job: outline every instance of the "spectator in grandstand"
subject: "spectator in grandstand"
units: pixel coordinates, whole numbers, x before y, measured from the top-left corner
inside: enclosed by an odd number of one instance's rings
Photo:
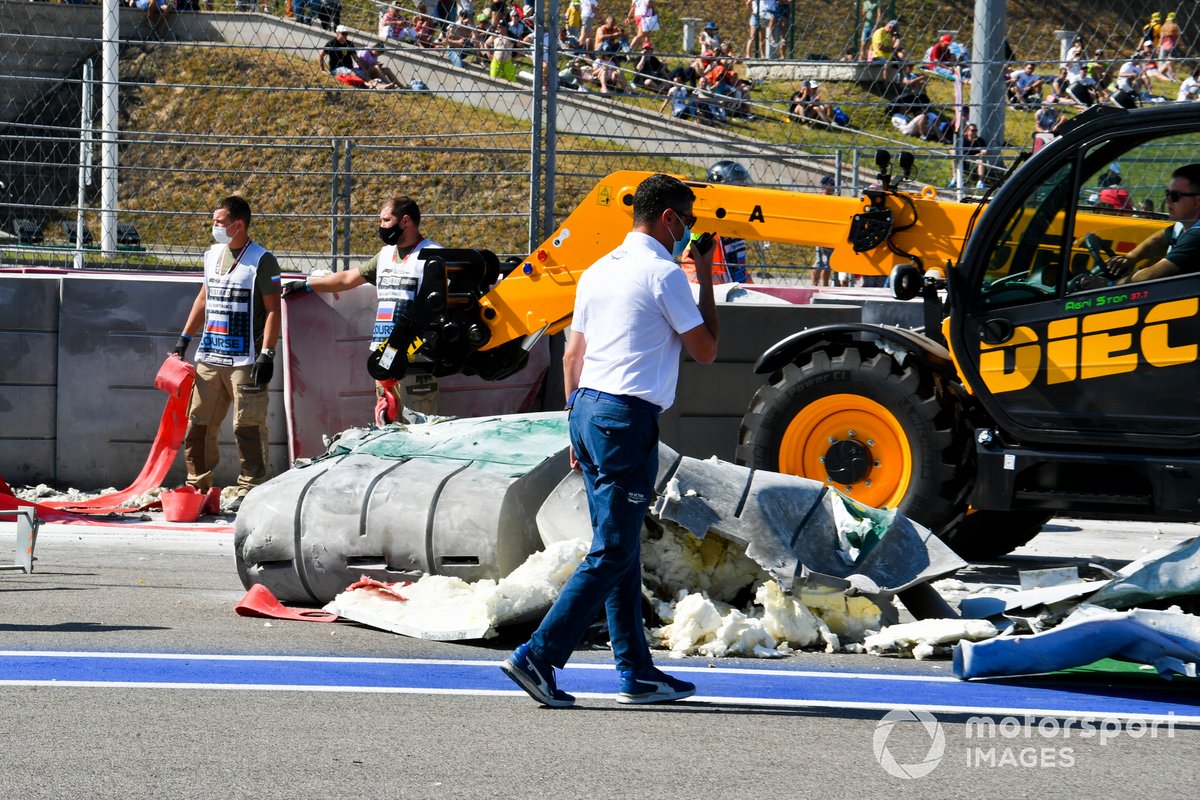
[[[894,88],[897,94],[889,104],[888,116],[898,113],[910,115],[925,111],[931,102],[926,90],[928,75],[918,75],[914,70],[912,63],[906,60],[906,51],[902,48],[895,50],[897,69],[894,81]]]
[[[1116,82],[1117,91],[1112,98],[1115,103],[1124,108],[1136,108],[1144,90],[1143,61],[1141,55],[1135,54],[1131,59],[1123,64],[1118,72]]]
[[[687,65],[677,65],[669,71],[668,76],[672,82],[677,78],[694,89],[697,85],[700,77],[703,73],[703,69],[698,69],[697,64],[701,59],[697,58]]]
[[[415,36],[412,32],[407,18],[398,4],[392,4],[380,16],[378,27],[379,38],[396,41],[415,41]],[[306,0],[294,0],[294,2],[306,2]]]
[[[926,68],[939,75],[951,79],[955,77],[954,69],[959,60],[955,53],[953,38],[952,34],[944,34],[926,51]]]
[[[477,19],[477,24],[470,29],[472,36],[468,51],[471,61],[477,65],[490,69],[491,53],[489,42],[493,33],[485,22]],[[482,12],[480,16],[486,17],[488,12]]]
[[[588,46],[592,41],[592,35],[595,28],[595,21],[599,14],[599,0],[580,0],[581,28],[579,35],[579,40],[582,46]]]
[[[650,34],[659,29],[659,20],[653,0],[632,0],[626,19],[627,23],[633,27],[635,34],[629,45],[630,51],[637,51],[643,42],[647,42]]]
[[[420,47],[427,48],[432,48],[437,31],[436,26],[431,18],[424,14],[420,14],[415,17],[413,27],[415,44]]]
[[[710,20],[705,25],[698,38],[698,41],[702,52],[706,50],[716,52],[722,44],[719,32],[716,23]]]
[[[832,121],[832,108],[827,104],[822,103],[819,93],[819,83],[814,80],[804,80],[797,91],[793,93],[791,101],[790,112],[794,121],[814,120],[827,125]]]
[[[660,92],[667,88],[670,83],[667,72],[665,63],[654,54],[653,45],[649,40],[642,43],[642,55],[635,66],[636,80],[639,86],[656,92]]]
[[[513,57],[516,45],[515,41],[507,35],[507,27],[501,24],[493,27],[486,46],[491,55],[489,70],[491,77],[513,82],[517,81],[515,62]]]
[[[1042,95],[1042,89],[1045,83],[1045,79],[1035,73],[1035,63],[1027,62],[1021,71],[1015,73],[1008,91],[1009,101],[1014,105],[1024,108],[1033,108],[1040,104]]]
[[[1181,30],[1176,20],[1176,12],[1169,12],[1161,27],[1160,33],[1158,55],[1159,60],[1163,62],[1169,62],[1174,52],[1179,46]]]
[[[910,115],[902,113],[892,114],[891,123],[900,133],[920,139],[924,139],[930,134],[931,126],[937,123],[938,117],[936,113],[931,110]]]
[[[1036,132],[1041,133],[1056,133],[1058,128],[1062,123],[1064,118],[1062,113],[1055,104],[1048,102],[1044,102],[1038,111],[1035,116],[1035,124]]]
[[[624,30],[617,25],[613,16],[608,15],[597,29],[594,41],[593,49],[601,53],[616,53],[621,51],[624,37]]]
[[[510,9],[507,21],[507,28],[508,36],[514,40],[521,41],[533,32],[534,28],[531,22],[522,9],[518,4],[514,4]]]
[[[1195,67],[1191,75],[1182,82],[1177,95],[1177,101],[1182,102],[1196,101],[1200,96],[1200,67]]]
[[[624,93],[629,91],[628,81],[621,67],[624,59],[616,54],[602,54],[596,60],[593,67],[593,72],[599,82],[600,94],[605,95],[612,93]]]
[[[870,59],[872,38],[875,30],[879,28],[883,21],[883,7],[880,0],[862,0],[861,7],[862,14],[861,19],[861,31],[859,39],[859,48],[857,54],[859,60],[866,61]]]
[[[749,35],[745,47],[745,58],[765,57],[767,53],[766,41],[764,35],[766,24],[765,16],[767,4],[773,0],[745,0],[749,10]]]
[[[466,64],[466,58],[469,54],[469,49],[472,43],[472,30],[470,14],[466,12],[460,12],[456,23],[448,28],[439,44],[447,49],[447,57],[456,67],[463,68]]]
[[[1110,98],[1110,89],[1115,79],[1115,75],[1112,65],[1106,60],[1103,49],[1097,49],[1093,52],[1092,59],[1087,66],[1087,73],[1093,80],[1093,90],[1097,103],[1107,103]]]
[[[151,23],[155,23],[161,18],[165,16],[175,9],[175,4],[174,0],[134,0],[133,4],[135,8],[146,11],[149,19]]]
[[[322,29],[327,30],[335,30],[340,24],[340,18],[342,10],[342,5],[341,0],[312,0],[315,9],[316,19]]]
[[[355,66],[355,59],[356,46],[348,40],[349,27],[339,25],[335,30],[335,37],[327,42],[319,55],[319,65],[322,70],[328,70],[331,75],[336,76],[352,73]],[[325,64],[328,58],[328,66]]]
[[[570,0],[567,7],[564,20],[566,29],[569,35],[577,41],[582,41],[581,37],[582,27],[582,13],[580,5],[580,0]]]
[[[1141,38],[1149,42],[1148,47],[1151,54],[1156,53],[1159,47],[1160,43],[1162,23],[1162,17],[1161,12],[1153,12],[1148,23],[1143,26],[1141,33]]]
[[[1085,48],[1081,39],[1077,37],[1066,55],[1066,59],[1061,66],[1066,72],[1065,89],[1064,93],[1074,101],[1085,106],[1090,106],[1096,104],[1095,81],[1087,69]]]
[[[877,29],[873,32],[871,42],[870,59],[875,62],[883,62],[885,66],[881,71],[881,78],[885,81],[889,79],[889,73],[887,65],[893,58],[895,51],[901,47],[899,20],[891,19],[882,27]]]
[[[672,117],[679,119],[695,119],[698,115],[696,105],[691,98],[691,89],[684,81],[681,75],[677,75],[672,78],[672,85],[668,90],[665,98],[659,108],[660,113],[664,112],[669,102],[672,109]]]
[[[985,188],[988,169],[988,141],[979,135],[977,126],[973,123],[967,123],[961,141],[961,151],[964,157],[964,173],[968,170],[975,175],[975,188]]]
[[[793,0],[776,0],[773,16],[774,22],[771,28],[771,37],[774,42],[774,53],[776,58],[787,59],[791,57],[790,46],[790,37],[793,9]]]
[[[561,26],[559,33],[559,52],[563,55],[569,55],[579,52],[581,49],[580,41],[570,33],[569,29],[565,26]]]
[[[1133,206],[1129,191],[1120,187],[1122,179],[1118,171],[1110,169],[1100,177],[1100,188],[1095,204],[1100,207],[1132,212]]]
[[[379,57],[383,48],[382,44],[375,44],[374,46],[358,51],[355,56],[356,65],[353,71],[366,82],[369,88],[390,89],[400,88],[400,81],[395,72],[380,61]]]
[[[834,251],[833,248],[818,246],[814,248],[814,262],[811,268],[811,282],[813,286],[829,286],[832,273],[830,259]],[[826,175],[820,179],[820,190],[823,195],[830,196],[836,194],[836,182],[834,176]]]
[[[1158,80],[1163,82],[1174,83],[1178,81],[1172,72],[1168,73],[1161,64],[1151,57],[1144,62],[1143,70],[1143,74],[1146,86],[1145,87],[1144,99],[1152,99],[1153,80]],[[1162,100],[1156,100],[1157,103]]]

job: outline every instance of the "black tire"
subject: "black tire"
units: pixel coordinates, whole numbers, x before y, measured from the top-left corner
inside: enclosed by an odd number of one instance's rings
[[[969,430],[960,420],[958,405],[949,387],[910,357],[903,367],[887,353],[851,347],[839,352],[816,351],[803,363],[788,365],[756,393],[741,424],[737,462],[756,468],[802,474],[798,469],[780,469],[785,434],[796,420],[801,434],[806,430],[801,412],[828,397],[846,398],[852,406],[856,398],[865,398],[885,408],[902,430],[912,457],[907,481],[893,480],[893,497],[904,491],[897,508],[904,514],[937,532],[961,518],[971,471],[965,468],[971,456]],[[785,468],[798,460],[794,453],[784,453]],[[810,474],[805,477],[826,481],[827,474]],[[813,450],[819,450],[825,444],[813,441]],[[791,440],[804,437],[793,430]]]
[[[990,561],[1004,556],[1033,539],[1053,515],[1039,511],[1010,511],[976,510],[968,513],[939,533],[942,539],[963,558],[969,561]]]

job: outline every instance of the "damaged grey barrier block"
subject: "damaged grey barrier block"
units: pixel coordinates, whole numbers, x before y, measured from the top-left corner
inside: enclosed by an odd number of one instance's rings
[[[1089,603],[1111,608],[1126,608],[1150,601],[1180,596],[1200,594],[1200,537],[1195,537],[1126,565],[1107,584],[1088,599]]]
[[[504,578],[542,546],[534,521],[537,508],[568,471],[565,412],[458,420],[419,426],[393,427],[336,441],[328,456],[291,470],[249,492],[235,521],[235,556],[243,585],[264,584],[282,601],[325,603],[363,575],[385,582],[415,580],[424,574],[452,575],[467,581]]]
[[[960,603],[962,615],[974,618],[992,618],[1000,615],[1025,616],[1040,610],[1047,619],[1061,617],[1084,601],[1092,605],[1118,609],[1127,608],[1157,600],[1200,594],[1200,537],[1195,537],[1126,565],[1111,579],[1096,581],[1079,581],[1009,593],[965,598]]]
[[[928,530],[897,513],[887,514],[888,524],[877,543],[856,558],[849,554],[839,533],[833,504],[841,499],[819,482],[712,460],[702,461],[684,457],[669,477],[652,512],[662,519],[673,521],[700,538],[710,532],[745,545],[746,553],[788,589],[796,578],[863,595],[895,594],[962,568],[966,564]]]
[[[998,637],[984,642],[962,642],[954,651],[954,671],[957,678],[968,679],[1041,674],[1089,664],[1106,657],[1114,657],[1155,666],[1161,674],[1173,672],[1196,677],[1196,664],[1200,659],[1200,617],[1177,612],[1140,609],[1117,611],[1086,605],[1076,610],[1055,629],[1031,635]]]

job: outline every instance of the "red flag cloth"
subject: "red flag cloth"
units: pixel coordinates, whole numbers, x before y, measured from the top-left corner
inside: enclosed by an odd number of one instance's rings
[[[156,378],[155,385],[169,394],[150,453],[139,475],[126,489],[82,501],[59,501],[40,503],[27,502],[16,498],[7,484],[0,477],[0,509],[11,509],[17,506],[31,506],[37,508],[40,516],[47,520],[65,518],[59,511],[70,511],[76,514],[107,514],[136,512],[160,506],[159,500],[134,507],[126,507],[123,503],[161,485],[176,457],[186,432],[188,418],[187,414],[195,372],[192,365],[173,355],[168,357]]]
[[[235,607],[235,612],[241,616],[252,616],[301,621],[332,622],[339,618],[336,614],[319,610],[306,610],[290,609],[283,605],[264,584],[254,584]]]

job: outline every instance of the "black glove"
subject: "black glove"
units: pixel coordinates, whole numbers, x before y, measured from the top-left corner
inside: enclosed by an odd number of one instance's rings
[[[273,373],[274,366],[273,361],[273,357],[261,352],[252,367],[251,378],[255,386],[265,386],[270,383]]]
[[[191,337],[185,334],[181,334],[178,339],[176,344],[172,351],[172,353],[182,358],[186,358],[186,352],[191,341]]]
[[[285,283],[282,292],[282,297],[288,297],[295,294],[311,292],[312,289],[307,280],[294,280]]]

